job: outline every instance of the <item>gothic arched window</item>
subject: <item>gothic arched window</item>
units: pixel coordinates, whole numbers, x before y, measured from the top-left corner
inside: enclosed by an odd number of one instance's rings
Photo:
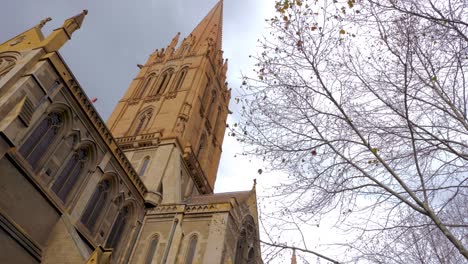
[[[92,232],[98,220],[100,215],[108,201],[109,197],[110,187],[110,182],[107,180],[103,180],[105,181],[100,182],[94,192],[92,196],[87,205],[86,209],[83,214],[81,218],[81,222],[88,228],[88,230]]]
[[[247,239],[245,231],[244,230],[241,234],[240,238],[238,239],[236,249],[235,264],[241,264],[245,263],[245,252],[248,245],[247,244]]]
[[[212,93],[207,112],[207,119],[210,119],[211,113],[212,115],[212,110],[216,100],[216,93],[213,89]]]
[[[148,87],[150,87],[153,82],[153,81],[155,78],[155,74],[152,74],[147,77],[145,82],[135,91],[134,98],[141,98]]]
[[[178,91],[182,86],[184,80],[187,73],[188,68],[186,67],[184,68],[180,71],[177,81],[177,82],[174,88],[174,91]]]
[[[211,84],[211,81],[209,77],[207,77],[207,82],[202,94],[201,98],[199,99],[201,100],[200,103],[201,107],[200,108],[200,114],[203,116],[205,112],[206,108],[205,103],[207,99],[209,92]]]
[[[172,76],[173,72],[173,70],[172,69],[165,71],[160,77],[155,94],[152,91],[151,95],[160,94],[164,94],[167,87]]]
[[[80,148],[74,153],[72,155],[60,173],[57,177],[53,185],[52,184],[52,189],[61,200],[65,202],[68,195],[75,185],[79,178],[85,166],[86,161],[89,160],[89,149],[85,148]]]
[[[188,245],[187,253],[186,255],[185,264],[192,264],[195,256],[196,249],[198,238],[196,235],[193,235],[190,239]]]
[[[254,221],[252,217],[248,216],[243,222],[240,234],[237,242],[235,258],[235,264],[251,264],[255,263],[256,259],[256,254],[255,241],[258,241],[257,234]]]
[[[215,121],[214,122],[213,134],[216,135],[218,128],[219,124],[221,121],[220,119],[222,111],[221,107],[218,107]]]
[[[143,176],[146,170],[150,160],[150,158],[151,157],[147,156],[143,159],[142,164],[139,171],[139,175],[140,177]]]
[[[156,253],[157,245],[159,241],[159,236],[155,235],[151,240],[149,245],[147,254],[145,260],[144,264],[151,264],[155,254]]]
[[[125,229],[128,219],[129,211],[128,207],[123,207],[120,211],[115,221],[107,241],[107,247],[109,248],[113,248],[115,249],[118,245],[118,244],[122,237],[122,235]]]
[[[149,111],[144,112],[146,113],[141,114],[137,122],[137,125],[135,130],[134,135],[138,135],[143,131],[141,130],[145,129],[150,120],[152,116],[152,112],[151,110]]]
[[[205,147],[206,141],[206,135],[207,134],[203,133],[200,139],[198,147],[197,154],[198,159],[200,159],[200,158],[202,154],[203,150],[206,146]]]
[[[37,168],[38,163],[40,159],[47,151],[54,141],[60,129],[63,125],[63,118],[62,114],[54,112],[50,114],[39,123],[35,129],[30,135],[19,149],[20,154],[24,157],[33,168]]]

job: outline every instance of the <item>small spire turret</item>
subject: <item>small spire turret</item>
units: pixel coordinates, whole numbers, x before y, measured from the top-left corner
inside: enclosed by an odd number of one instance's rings
[[[59,50],[71,37],[73,33],[81,27],[84,20],[84,17],[88,14],[88,10],[83,10],[81,13],[66,20],[62,26],[54,30],[44,41],[43,45],[42,45],[47,52],[51,52]]]
[[[49,17],[42,20],[35,26],[8,40],[0,45],[0,52],[11,51],[20,51],[43,48],[48,52],[58,51],[70,38],[73,32],[80,28],[88,11],[84,9],[81,13],[66,20],[62,26],[56,29],[48,36],[44,40],[44,36],[41,30],[47,22],[53,20]]]

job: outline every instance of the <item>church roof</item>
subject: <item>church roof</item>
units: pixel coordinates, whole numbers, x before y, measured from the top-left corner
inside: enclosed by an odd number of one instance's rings
[[[223,0],[220,0],[197,26],[192,32],[191,35],[195,37],[195,41],[194,50],[202,50],[202,46],[205,45],[207,40],[214,45],[215,50],[221,50],[222,44],[222,36],[223,4]]]

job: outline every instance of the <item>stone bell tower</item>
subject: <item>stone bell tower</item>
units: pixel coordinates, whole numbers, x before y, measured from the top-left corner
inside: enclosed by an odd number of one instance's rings
[[[180,202],[187,196],[201,194],[212,194],[221,153],[221,147],[225,131],[230,95],[226,82],[227,60],[223,60],[222,43],[222,20],[223,2],[219,1],[188,37],[187,35],[178,46],[180,33],[175,36],[167,47],[153,52],[144,65],[138,65],[140,71],[129,87],[123,98],[119,101],[107,123],[110,130],[149,190],[146,199],[147,204],[154,205]]]

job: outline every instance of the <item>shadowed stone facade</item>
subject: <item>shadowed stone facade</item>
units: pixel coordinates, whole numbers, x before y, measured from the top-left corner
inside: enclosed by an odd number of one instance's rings
[[[221,0],[195,28],[192,33],[180,42],[178,33],[167,47],[154,52],[132,82],[106,124],[100,117],[58,51],[82,25],[87,11],[65,21],[63,25],[45,38],[40,29],[51,19],[45,19],[37,25],[0,45],[0,244],[0,263],[261,263],[259,243],[255,187],[249,191],[214,194],[213,190],[221,153],[230,96],[226,80],[227,63],[222,54],[222,18],[223,4]]]

